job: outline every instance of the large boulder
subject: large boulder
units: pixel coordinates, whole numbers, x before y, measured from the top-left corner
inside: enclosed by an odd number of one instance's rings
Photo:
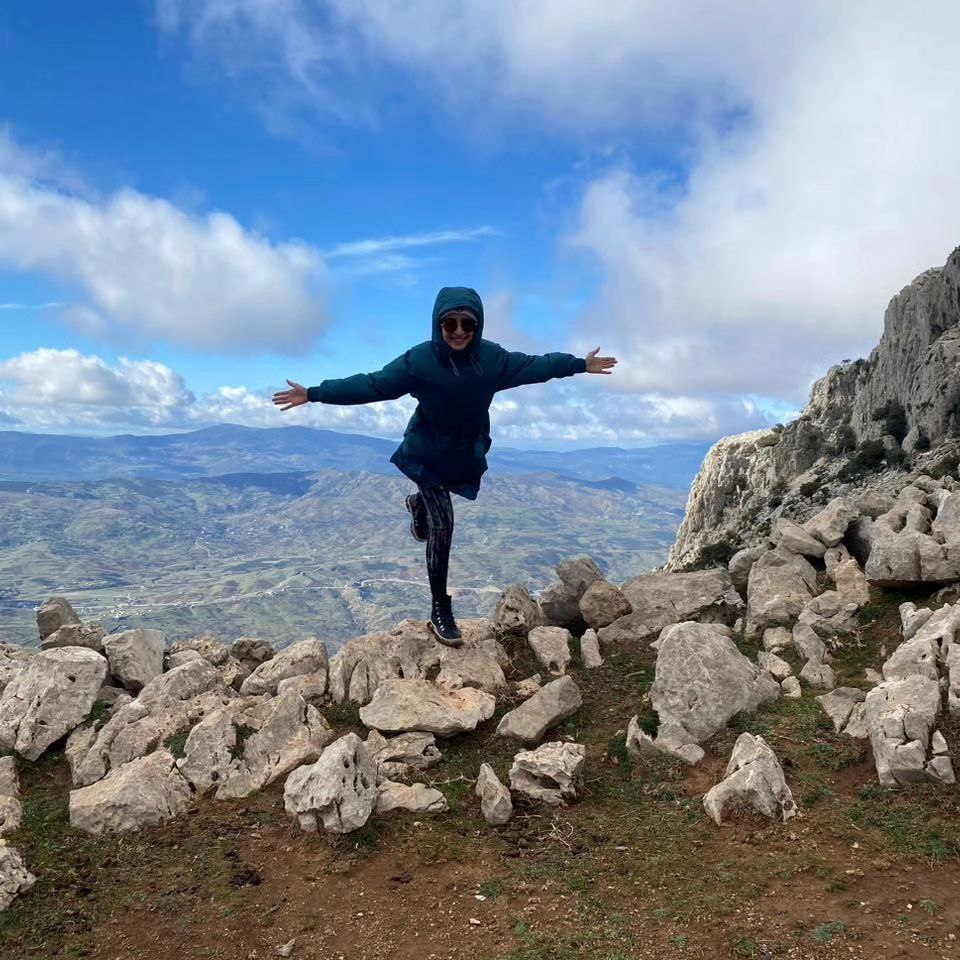
[[[569,596],[579,602],[587,589],[592,583],[603,579],[603,574],[594,560],[586,554],[562,559],[556,566],[556,572],[560,581]]]
[[[359,710],[360,719],[366,726],[384,732],[402,732],[419,730],[441,736],[449,736],[474,730],[479,723],[490,718],[495,710],[495,698],[486,692],[471,688],[452,690],[444,689],[429,681],[418,679],[389,679],[380,684],[371,701]]]
[[[570,676],[564,676],[549,683],[522,704],[504,715],[496,731],[496,735],[515,738],[527,743],[538,743],[546,731],[578,711],[583,703],[578,686]]]
[[[279,683],[285,679],[307,675],[327,674],[328,670],[327,650],[323,640],[312,639],[293,644],[259,666],[243,681],[240,690],[242,695],[276,694]]]
[[[138,628],[107,636],[103,643],[111,674],[127,689],[135,693],[140,691],[151,680],[163,672],[165,644],[165,638],[162,632],[154,629]]]
[[[766,552],[756,561],[751,569],[747,590],[746,631],[749,636],[754,636],[762,632],[766,627],[782,625],[786,622],[797,618],[805,605],[813,597],[816,587],[816,571],[806,559],[780,546]]]
[[[27,868],[17,849],[0,841],[0,913],[6,910],[17,896],[27,893],[32,889],[36,882],[36,878]]]
[[[64,596],[53,596],[43,603],[36,613],[37,624],[41,640],[41,642],[65,625],[80,625],[81,621],[70,603]]]
[[[0,642],[0,695],[15,675],[25,668],[30,658],[34,655],[34,651],[29,651],[15,644]]]
[[[940,687],[936,680],[916,673],[901,679],[886,681],[873,688],[866,696],[865,718],[880,783],[886,786],[897,786],[930,778],[952,783],[953,772],[947,756],[946,762],[931,750],[931,740],[940,706]]]
[[[631,613],[633,609],[629,601],[618,587],[604,580],[597,580],[589,585],[580,599],[579,606],[584,621],[590,628],[595,629],[607,626],[621,617]]]
[[[71,825],[90,834],[115,833],[134,831],[166,822],[185,812],[192,802],[193,794],[188,783],[177,770],[174,756],[168,750],[158,750],[148,756],[131,761],[114,770],[105,778],[91,785],[71,791],[69,804]]]
[[[65,647],[41,652],[29,658],[26,667],[16,673],[0,695],[0,748],[14,750],[28,760],[37,760],[49,746],[70,732],[87,717],[106,678],[108,670],[106,659],[95,651],[80,647]]]
[[[507,684],[503,669],[509,663],[509,659],[503,647],[491,636],[480,640],[472,638],[456,648],[444,646],[439,655],[440,671],[436,678],[437,685],[452,689],[458,689],[465,686],[474,686],[496,695],[506,690]]]
[[[360,828],[367,822],[376,805],[378,792],[375,766],[366,751],[363,741],[354,733],[350,733],[329,744],[315,763],[299,767],[288,776],[284,789],[284,808],[305,832],[318,832],[320,826],[331,833],[344,834]]]
[[[730,807],[749,807],[764,816],[785,822],[796,815],[797,808],[776,755],[763,738],[743,732],[736,742],[726,769],[724,780],[709,790],[703,799],[704,808],[718,826],[722,823],[725,811]]]
[[[785,548],[793,553],[812,558],[822,558],[827,548],[821,541],[806,531],[798,524],[784,517],[779,517],[774,522],[771,533],[771,538],[775,544],[782,544]]]
[[[77,728],[67,742],[66,753],[75,786],[86,786],[104,777],[112,769],[149,754],[171,736],[188,729],[206,715],[230,702],[237,694],[225,687],[218,669],[200,657],[159,676],[147,684],[136,699],[117,708],[102,726],[92,725]]]
[[[754,711],[762,703],[777,699],[780,687],[773,678],[741,653],[722,626],[688,622],[670,626],[661,634],[655,671],[655,680],[650,692],[651,704],[658,714],[662,725],[672,722],[682,727],[695,741],[700,742],[722,729],[733,716],[744,711]]]
[[[754,563],[764,553],[766,548],[760,545],[741,549],[732,555],[728,564],[728,570],[734,587],[742,597],[746,596],[749,574]]]
[[[45,650],[68,646],[76,646],[85,647],[102,654],[104,650],[103,642],[105,634],[104,628],[98,624],[88,625],[68,623],[62,626],[44,638],[41,643],[41,648]]]
[[[731,625],[743,613],[743,603],[727,570],[723,566],[691,572],[656,572],[635,576],[622,585],[622,592],[633,608],[633,612],[648,616],[652,622],[651,631],[658,632],[663,626],[688,620],[721,623]]]
[[[583,767],[585,760],[585,747],[580,744],[565,742],[550,742],[530,751],[522,751],[516,754],[509,775],[511,792],[530,800],[544,802],[551,805],[563,805],[577,799],[581,792],[583,783]]]
[[[852,522],[860,516],[860,510],[843,497],[838,497],[831,501],[824,509],[814,516],[803,525],[803,530],[828,547],[833,547],[840,543]]]
[[[522,584],[512,584],[505,588],[497,605],[493,620],[495,630],[500,636],[509,635],[525,637],[530,630],[542,624],[543,617],[538,604]]]

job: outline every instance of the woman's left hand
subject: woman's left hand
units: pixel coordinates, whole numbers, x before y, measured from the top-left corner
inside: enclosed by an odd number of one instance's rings
[[[618,361],[613,357],[600,357],[596,356],[600,348],[598,347],[589,352],[586,358],[586,372],[588,373],[609,375],[612,371],[610,368],[614,367]]]

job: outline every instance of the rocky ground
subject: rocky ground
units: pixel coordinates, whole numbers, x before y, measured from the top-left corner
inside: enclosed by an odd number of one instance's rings
[[[493,735],[500,719],[520,698],[506,695],[479,730],[438,741],[444,762],[415,778],[444,793],[450,811],[431,815],[399,811],[373,817],[363,827],[345,835],[301,833],[285,812],[282,781],[241,800],[200,799],[176,820],[130,834],[90,836],[69,824],[70,771],[59,745],[33,763],[19,762],[24,824],[9,837],[37,878],[36,887],[0,915],[0,944],[4,956],[123,958],[287,956],[321,958],[441,957],[508,958],[957,956],[960,919],[957,859],[960,849],[960,798],[955,787],[924,781],[893,791],[880,787],[868,743],[837,733],[811,689],[795,700],[780,698],[742,715],[702,744],[706,757],[694,768],[665,756],[633,757],[626,750],[626,721],[647,703],[658,655],[645,644],[607,649],[602,666],[585,669],[580,642],[573,641],[568,672],[581,690],[582,707],[548,734],[551,740],[583,743],[587,757],[580,799],[562,808],[518,800],[510,823],[494,829],[483,819],[473,785],[481,762],[489,762],[504,782],[518,743]],[[786,823],[773,822],[746,809],[732,811],[721,828],[704,813],[702,796],[721,779],[734,742],[744,731],[760,735],[775,749],[800,811]],[[854,638],[830,660],[839,685],[868,688],[864,668],[879,668],[901,639],[900,594],[875,588],[857,617]],[[545,670],[523,637],[504,637],[508,682]],[[335,738],[350,731],[366,736],[357,705],[348,701],[323,710]],[[738,650],[755,659],[760,645],[734,632]],[[939,726],[952,744],[960,730],[946,715]],[[799,670],[801,657],[786,649],[782,658]],[[922,605],[923,590],[909,596]]]

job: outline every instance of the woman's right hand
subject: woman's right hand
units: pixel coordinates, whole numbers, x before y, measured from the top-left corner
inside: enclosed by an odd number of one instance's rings
[[[281,408],[281,411],[285,411],[308,402],[307,392],[307,388],[300,384],[288,379],[286,381],[291,389],[284,391],[279,391],[273,395],[273,403]]]

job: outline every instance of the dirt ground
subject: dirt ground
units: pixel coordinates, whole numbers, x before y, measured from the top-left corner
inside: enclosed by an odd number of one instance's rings
[[[643,698],[654,676],[652,651],[618,651],[597,671],[584,671],[577,656],[571,669],[584,694],[584,708],[553,734],[587,744],[586,786],[580,803],[556,810],[522,806],[508,827],[492,829],[480,817],[472,780],[484,759],[505,779],[515,745],[491,737],[496,718],[483,731],[440,743],[446,761],[424,778],[444,792],[452,809],[444,815],[390,814],[343,838],[300,834],[283,811],[282,782],[243,802],[201,801],[190,814],[166,826],[128,837],[90,838],[71,830],[67,821],[68,774],[61,754],[21,766],[27,823],[12,839],[38,877],[37,888],[0,916],[0,957],[122,959],[184,958],[359,960],[439,958],[533,960],[588,958],[960,958],[960,789],[927,784],[892,792],[878,787],[868,745],[836,734],[810,690],[742,718],[707,744],[708,757],[696,768],[630,759],[624,751],[624,730],[631,714],[650,714]],[[745,730],[763,735],[779,755],[801,813],[785,825],[744,813],[719,829],[702,813],[702,794],[720,779],[737,734]],[[862,684],[862,667],[877,664],[897,640],[896,596],[883,595],[865,611],[860,638],[838,653],[835,665],[843,684]],[[355,708],[331,706],[325,713],[339,732],[358,728]],[[528,652],[517,649],[512,673],[519,678],[533,671]],[[949,719],[942,725],[949,743],[957,743],[960,729]]]

